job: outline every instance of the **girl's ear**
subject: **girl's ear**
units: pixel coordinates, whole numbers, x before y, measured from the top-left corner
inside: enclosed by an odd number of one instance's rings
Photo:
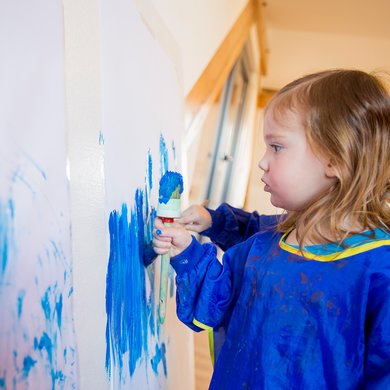
[[[325,168],[325,173],[328,178],[334,178],[338,176],[337,174],[337,170],[335,166],[332,162],[333,161],[328,161]]]

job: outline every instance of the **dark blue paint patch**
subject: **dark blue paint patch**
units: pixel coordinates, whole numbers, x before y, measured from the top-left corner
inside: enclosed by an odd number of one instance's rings
[[[5,388],[6,383],[5,382],[5,378],[1,377],[0,380],[0,388]]]
[[[18,318],[20,319],[22,313],[23,305],[23,301],[26,293],[25,290],[21,290],[18,295],[17,300],[17,308]]]
[[[172,197],[178,199],[180,198],[180,195],[183,191],[183,178],[181,174],[177,172],[170,171],[166,171],[160,180],[159,185],[159,201],[166,204]]]
[[[28,376],[31,369],[35,365],[37,361],[30,357],[31,356],[26,356],[23,361],[23,364],[22,375],[25,380]]]
[[[165,343],[162,343],[160,348],[157,343],[156,345],[155,352],[155,356],[151,359],[151,363],[153,370],[157,375],[158,373],[158,367],[161,362],[162,362],[164,375],[166,378],[167,374],[166,353],[166,348]]]

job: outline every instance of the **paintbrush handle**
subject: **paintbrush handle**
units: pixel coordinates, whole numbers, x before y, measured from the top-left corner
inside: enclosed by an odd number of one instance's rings
[[[165,320],[166,312],[167,297],[168,285],[169,273],[170,257],[170,253],[161,255],[161,262],[160,279],[159,302],[159,319],[161,324],[163,324]],[[165,223],[165,226],[170,226],[170,223]]]

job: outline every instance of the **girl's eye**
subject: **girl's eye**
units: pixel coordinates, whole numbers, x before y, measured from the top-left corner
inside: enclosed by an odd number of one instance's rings
[[[279,145],[271,144],[273,145],[270,145],[272,149],[273,149],[275,153],[277,153],[281,150],[281,146]]]

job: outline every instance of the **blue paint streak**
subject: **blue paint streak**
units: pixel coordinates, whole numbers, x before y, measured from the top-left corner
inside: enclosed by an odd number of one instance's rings
[[[154,220],[156,216],[156,209],[150,205],[150,195],[153,184],[152,175],[153,161],[149,150],[144,189],[138,188],[135,193],[133,206],[129,210],[127,205],[123,204],[120,210],[114,210],[110,213],[109,220],[110,250],[106,280],[106,312],[107,316],[106,331],[106,358],[105,365],[109,378],[114,374],[119,376],[118,381],[124,381],[124,371],[127,367],[131,377],[142,360],[151,366],[156,373],[158,365],[162,362],[166,373],[165,343],[156,349],[156,355],[152,360],[149,356],[148,342],[152,336],[159,338],[161,325],[157,318],[157,311],[158,305],[155,298],[155,267],[152,261],[148,262],[147,257],[151,260],[156,257],[151,245],[153,236]],[[181,175],[171,172],[166,176],[171,179],[162,187],[169,192],[169,197],[179,184],[180,194],[182,190],[182,180]],[[160,135],[160,168],[163,176],[168,170],[168,153],[164,138]],[[170,186],[174,181],[172,177],[177,181],[174,189],[170,190]],[[151,265],[146,268],[147,263]]]
[[[157,375],[158,373],[158,366],[162,361],[163,365],[163,370],[165,377],[167,377],[167,373],[166,354],[166,348],[165,343],[162,343],[160,348],[157,343],[156,345],[155,356],[151,359],[151,363],[153,370]]]
[[[135,199],[135,205],[130,214],[130,223],[128,219],[128,207],[123,203],[121,213],[114,211],[110,214],[109,222],[110,242],[110,250],[106,286],[106,310],[107,314],[106,337],[107,346],[106,353],[106,369],[110,376],[112,363],[119,368],[119,374],[122,378],[123,366],[123,355],[128,352],[130,357],[128,363],[130,375],[134,373],[137,362],[147,350],[148,322],[149,309],[147,304],[145,278],[145,270],[143,262],[144,234],[143,199],[143,192],[137,188]]]
[[[105,141],[103,132],[101,130],[99,133],[99,145],[104,145]]]
[[[153,188],[153,184],[152,169],[153,166],[152,161],[152,157],[150,149],[148,152],[148,168],[147,173],[148,185],[149,191]]]
[[[174,191],[178,190],[180,195],[183,191],[183,179],[181,174],[176,172],[171,171],[167,171],[160,180],[159,185],[159,202],[166,203],[170,200]]]
[[[60,294],[59,299],[55,306],[55,308],[57,316],[57,323],[60,330],[61,330],[62,320],[62,306],[63,308],[62,299],[62,294]]]
[[[5,382],[5,378],[0,378],[0,386],[1,388],[5,388],[6,383]]]
[[[25,290],[21,290],[18,295],[17,302],[17,308],[18,318],[20,319],[22,313],[23,303],[24,298],[26,293]]]
[[[168,165],[169,161],[168,156],[168,151],[165,140],[162,134],[160,134],[160,176],[162,177],[168,169]]]
[[[26,356],[23,361],[23,377],[25,380],[28,376],[31,369],[36,363],[37,361],[30,357],[31,356]]]
[[[51,318],[51,310],[49,298],[49,294],[51,289],[49,286],[41,300],[41,304],[46,320],[50,320]]]
[[[44,348],[46,350],[50,364],[51,365],[52,364],[52,360],[53,344],[50,338],[45,331],[44,331],[38,344],[38,342],[36,338],[35,337],[34,343],[34,347],[35,349],[39,349],[41,352]]]
[[[68,294],[68,298],[72,295],[74,290],[73,286],[72,286],[69,291]]]
[[[9,254],[11,247],[13,219],[14,217],[14,206],[12,201],[10,200],[4,205],[0,198],[0,286],[4,274],[6,270],[9,259]]]

